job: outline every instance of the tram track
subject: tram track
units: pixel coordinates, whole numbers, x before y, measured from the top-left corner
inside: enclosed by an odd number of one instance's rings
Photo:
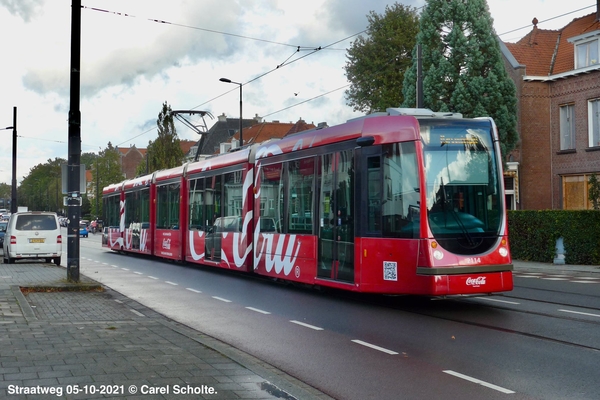
[[[348,293],[338,293],[339,297],[375,306],[388,308],[408,313],[467,325],[545,341],[578,348],[600,352],[600,346],[590,345],[532,332],[526,330],[513,328],[475,321],[465,317],[453,316],[449,314],[458,311],[465,311],[464,307],[457,308],[463,305],[475,308],[482,308],[493,309],[527,315],[551,318],[557,320],[590,324],[595,326],[600,324],[600,318],[596,321],[580,317],[572,316],[578,314],[567,314],[561,315],[548,312],[529,310],[522,310],[498,304],[491,304],[475,303],[469,300],[478,296],[470,296],[442,299],[407,296],[394,297],[392,302],[389,297],[381,296],[362,296],[358,298]],[[568,307],[576,307],[582,310],[600,311],[600,308],[587,307],[540,300],[536,302]],[[500,295],[504,297],[533,301],[525,297]],[[432,301],[440,301],[435,304],[444,304],[443,308],[439,306],[431,307]]]

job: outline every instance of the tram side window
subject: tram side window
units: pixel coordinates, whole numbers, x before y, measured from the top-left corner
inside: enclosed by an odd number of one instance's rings
[[[126,201],[125,204],[125,227],[129,229],[135,228],[140,221],[140,196],[138,190],[133,192],[129,192],[125,194]]]
[[[403,237],[408,238],[419,237],[419,224],[420,192],[415,142],[407,142],[384,145],[383,150],[383,195],[381,208],[383,235],[387,237]]]
[[[205,222],[204,197],[204,178],[192,179],[189,184],[190,187],[189,192],[189,229],[206,230],[204,223]]]
[[[314,164],[314,158],[309,158],[305,159],[295,160],[288,163],[289,179],[287,218],[288,222],[288,233],[313,234],[313,215],[314,211],[313,198],[313,191],[315,175]]]
[[[144,189],[140,191],[140,195],[139,204],[140,212],[139,217],[140,215],[141,229],[148,229],[150,222],[150,189]]]
[[[172,184],[166,184],[157,187],[157,229],[179,229],[179,225],[180,183],[174,183]]]
[[[381,233],[381,205],[382,201],[381,168],[381,156],[376,156],[367,158],[368,190],[367,196],[368,198],[367,225],[367,232],[372,233]]]
[[[260,174],[260,214],[261,224],[260,228],[261,232],[281,232],[283,212],[283,181],[282,177],[283,169],[283,163],[276,163],[262,166]]]
[[[104,214],[103,219],[105,222],[106,226],[114,227],[118,227],[120,224],[120,199],[118,195],[114,195],[103,198],[103,212]]]
[[[206,224],[208,230],[221,215],[221,200],[222,178],[221,176],[214,176],[206,179],[204,196],[205,194],[204,202],[206,206]]]
[[[224,216],[229,217],[241,217],[236,220],[230,218],[229,221],[237,221],[231,224],[233,230],[240,231],[242,230],[242,223],[241,219],[242,213],[242,191],[243,191],[241,179],[241,171],[237,172],[229,173],[224,176],[224,199],[223,203],[225,207]]]

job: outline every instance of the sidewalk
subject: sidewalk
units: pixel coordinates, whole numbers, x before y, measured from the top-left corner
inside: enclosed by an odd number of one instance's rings
[[[138,303],[82,275],[80,285],[66,283],[66,268],[42,263],[0,264],[0,398],[19,399],[87,399],[91,398],[168,399],[331,399],[315,389],[247,354],[171,320]],[[80,291],[82,285],[88,290]]]
[[[541,271],[549,273],[562,274],[562,273],[571,274],[600,274],[600,266],[596,265],[575,265],[546,263],[527,261],[513,260],[514,270],[515,272],[520,271],[534,271],[539,272]]]

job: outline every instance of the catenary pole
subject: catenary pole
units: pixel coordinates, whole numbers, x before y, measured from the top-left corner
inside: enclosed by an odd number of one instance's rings
[[[68,157],[67,180],[67,208],[68,216],[67,239],[67,281],[80,282],[79,225],[81,210],[80,175],[81,139],[80,85],[81,10],[81,0],[72,0],[72,9],[71,44],[70,88],[70,107],[68,119]]]

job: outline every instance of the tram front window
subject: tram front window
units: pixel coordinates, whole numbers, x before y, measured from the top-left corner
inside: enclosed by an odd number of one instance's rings
[[[458,254],[478,254],[489,250],[497,241],[501,223],[503,206],[499,183],[499,173],[492,137],[492,126],[488,120],[459,120],[455,121],[441,120],[421,120],[421,135],[423,140],[425,171],[426,169],[428,222],[434,237],[443,248]]]

